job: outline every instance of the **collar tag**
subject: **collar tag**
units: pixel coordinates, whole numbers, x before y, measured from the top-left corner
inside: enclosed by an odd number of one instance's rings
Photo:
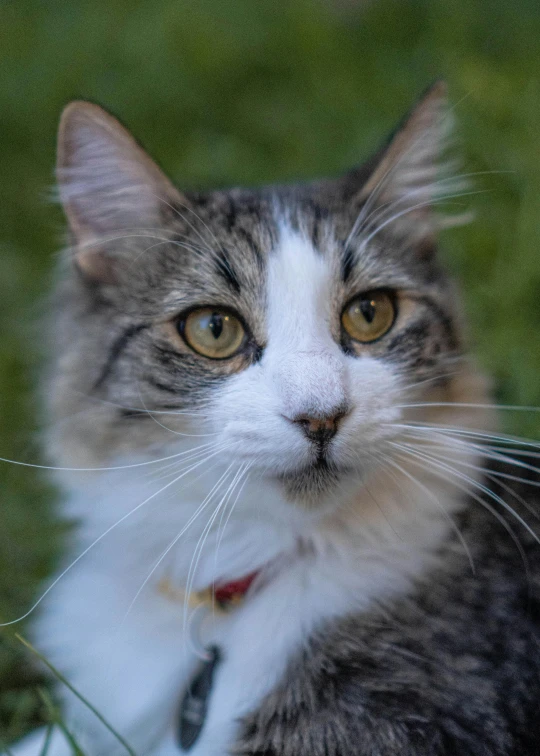
[[[189,683],[181,702],[178,726],[178,743],[184,751],[190,750],[198,739],[204,726],[208,710],[208,705],[213,683],[214,674],[217,666],[221,660],[221,652],[217,646],[211,646],[207,648],[209,658],[201,664]]]

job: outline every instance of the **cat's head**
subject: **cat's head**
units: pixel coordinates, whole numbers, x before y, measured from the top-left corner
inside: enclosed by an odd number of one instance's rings
[[[484,391],[464,357],[458,300],[436,256],[435,239],[440,223],[436,203],[460,190],[444,172],[443,156],[450,119],[444,85],[438,83],[424,97],[381,151],[370,162],[338,179],[298,185],[181,194],[116,119],[95,105],[75,102],[67,107],[60,126],[58,180],[73,243],[64,260],[58,291],[56,343],[58,358],[49,391],[53,413],[52,444],[64,464],[102,464],[132,453],[155,453],[207,444],[215,459],[247,466],[278,486],[287,499],[315,505],[348,480],[365,479],[385,458],[412,401],[475,401]],[[427,419],[418,408],[414,420]]]

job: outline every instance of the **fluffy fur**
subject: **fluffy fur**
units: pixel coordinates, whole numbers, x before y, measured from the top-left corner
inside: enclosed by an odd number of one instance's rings
[[[75,102],[64,112],[59,139],[59,185],[73,239],[59,278],[54,349],[57,355],[47,392],[52,417],[48,444],[65,491],[65,516],[79,523],[68,556],[43,604],[33,632],[38,646],[141,755],[168,756],[180,753],[174,735],[180,697],[198,663],[197,647],[217,643],[223,652],[203,733],[190,753],[199,756],[239,753],[259,756],[522,753],[534,686],[530,674],[503,713],[495,701],[504,682],[491,658],[498,632],[506,645],[499,658],[518,674],[535,640],[533,625],[510,595],[527,584],[497,510],[486,515],[478,502],[483,452],[475,438],[446,431],[482,433],[492,425],[485,382],[465,353],[459,301],[434,252],[439,220],[432,206],[459,186],[439,177],[448,123],[443,85],[436,85],[422,100],[385,148],[371,162],[339,179],[306,185],[181,195],[120,125],[96,106]],[[241,352],[226,360],[210,360],[195,353],[178,334],[178,317],[200,305],[223,306],[239,314],[248,334]],[[340,315],[351,298],[376,288],[392,291],[398,315],[388,334],[368,345],[353,341],[344,330]],[[243,605],[226,616],[191,609],[178,595],[249,574],[261,570]],[[126,751],[86,707],[65,693],[65,717],[89,755],[110,756]],[[338,418],[337,434],[323,447],[306,437],[300,420]],[[43,734],[38,732],[14,749],[17,756],[38,756]],[[493,750],[479,734],[483,716],[493,723]],[[58,756],[71,752],[58,733],[48,753]],[[456,483],[454,464],[466,472]],[[479,668],[491,677],[482,685]]]

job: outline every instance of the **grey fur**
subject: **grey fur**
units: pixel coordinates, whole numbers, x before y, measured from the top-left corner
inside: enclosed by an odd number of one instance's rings
[[[353,615],[320,629],[290,666],[282,683],[242,725],[243,733],[232,753],[248,756],[535,756],[540,753],[540,548],[536,540],[509,515],[498,513],[504,523],[472,499],[458,522],[472,554],[476,575],[455,535],[441,551],[441,567],[419,583],[410,595],[362,615]],[[521,496],[537,515],[540,511],[538,480],[531,476],[532,485],[513,485],[517,497]],[[506,492],[487,480],[496,494],[509,499],[514,510],[529,523],[532,513]],[[511,466],[494,465],[495,473],[513,474]]]

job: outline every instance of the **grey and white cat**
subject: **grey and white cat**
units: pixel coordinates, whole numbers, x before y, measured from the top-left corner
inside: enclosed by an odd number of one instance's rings
[[[463,189],[443,171],[450,116],[444,84],[438,83],[425,95],[385,147],[370,162],[338,179],[299,185],[181,194],[118,122],[95,105],[77,101],[66,108],[60,125],[58,181],[72,237],[59,277],[51,348],[56,358],[47,389],[51,420],[47,444],[63,486],[65,516],[78,522],[69,554],[44,602],[33,635],[40,650],[101,713],[139,755],[350,756],[521,755],[540,753],[539,547],[532,526],[537,489],[517,480],[529,476],[528,457],[511,458],[505,446],[494,446],[488,385],[465,351],[461,304],[435,253],[439,202]],[[89,756],[124,754],[127,749],[73,694],[61,690],[67,723]],[[44,734],[38,731],[14,748],[16,756],[39,756]],[[58,732],[48,756],[68,755],[70,747]],[[218,612],[220,587],[241,600]],[[195,689],[197,710],[186,711],[186,691]]]

